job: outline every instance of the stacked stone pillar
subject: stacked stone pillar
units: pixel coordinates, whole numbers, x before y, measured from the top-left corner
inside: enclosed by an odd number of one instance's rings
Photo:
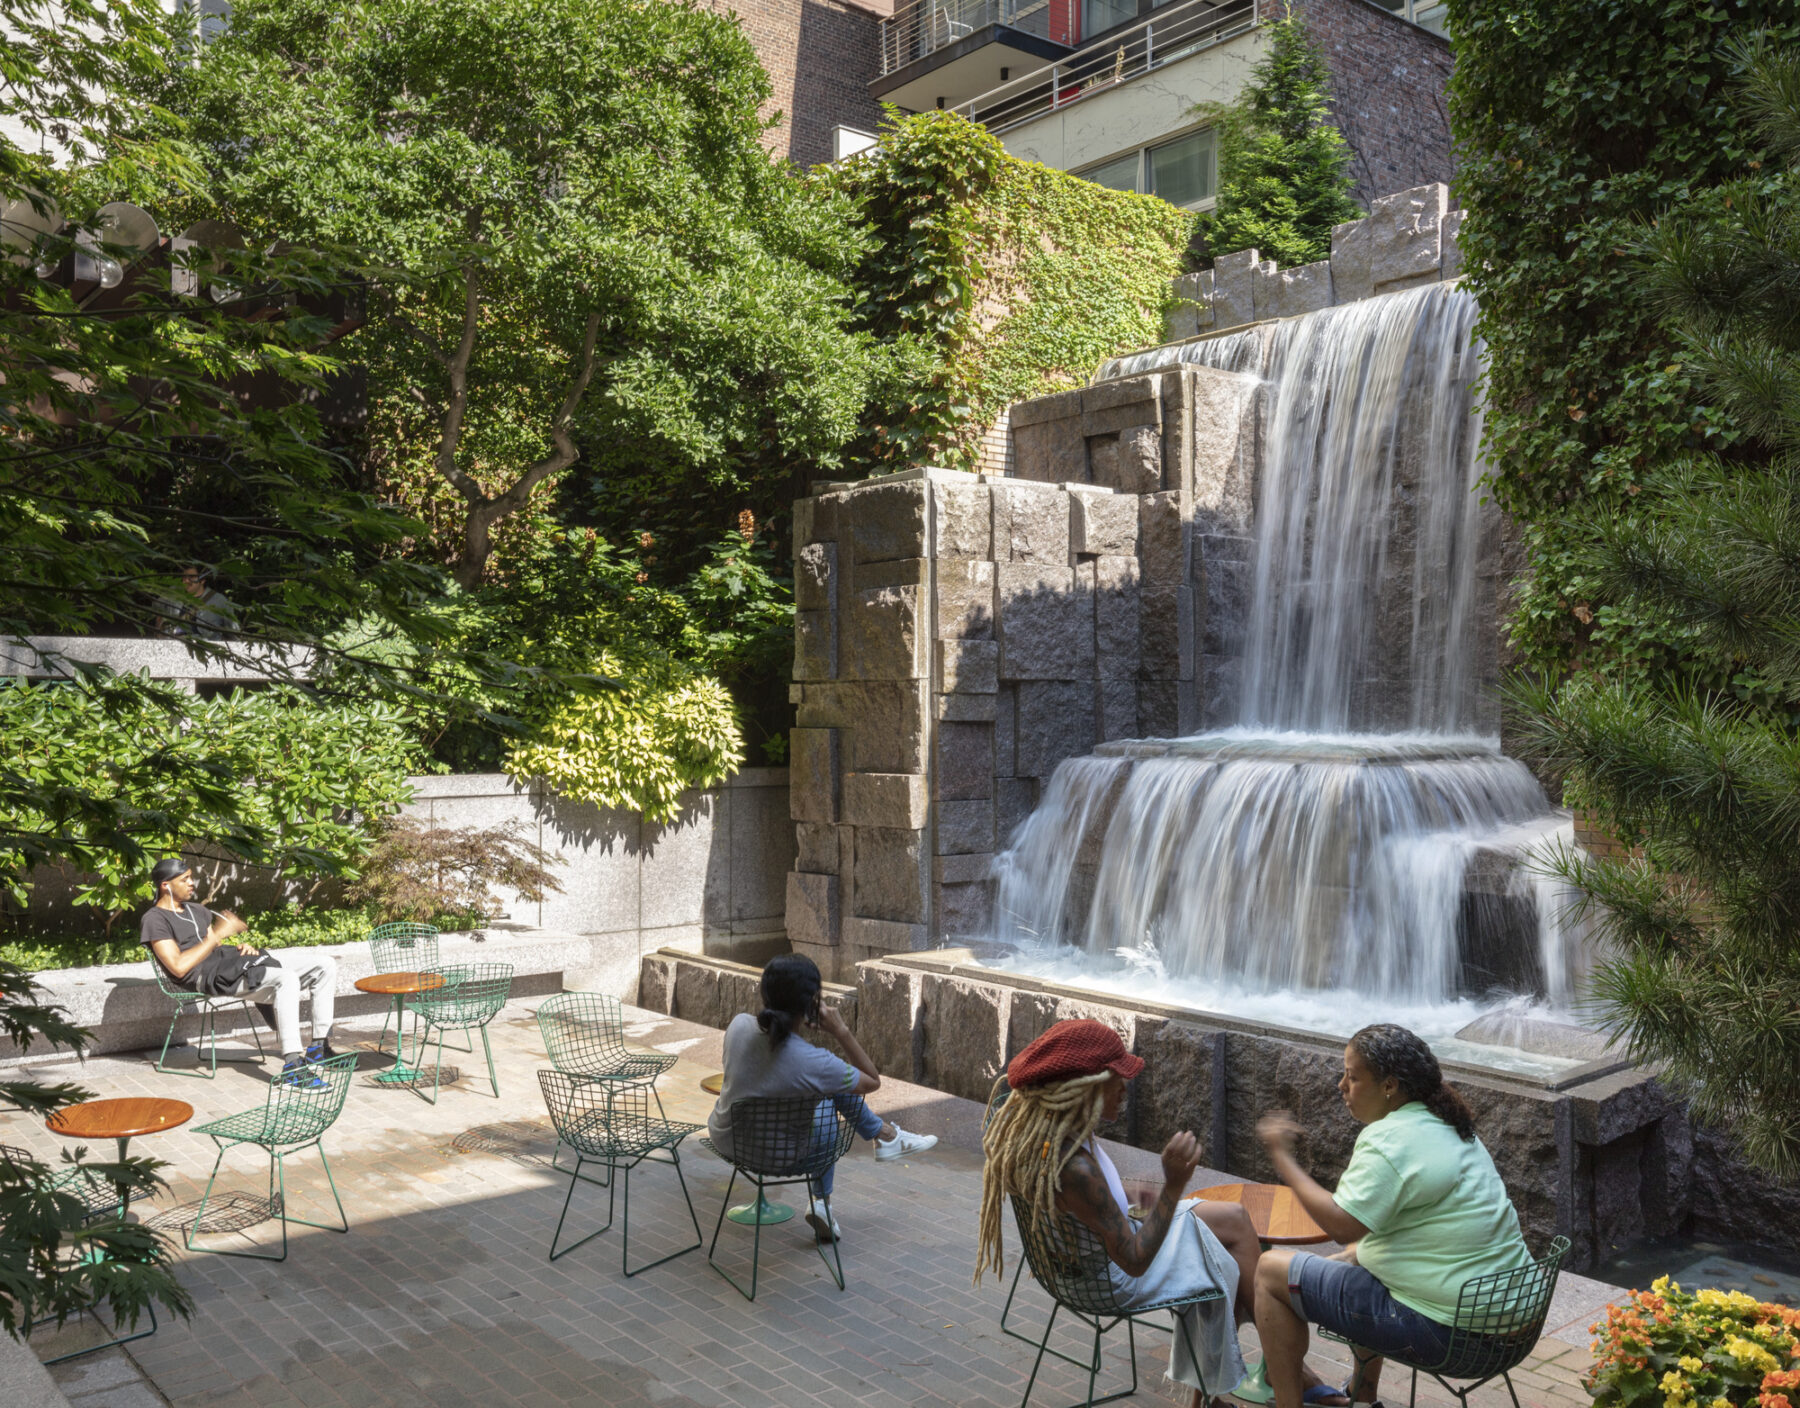
[[[813,956],[828,977],[850,981],[857,962],[989,931],[995,854],[1035,806],[1058,764],[1107,740],[1187,732],[1230,717],[1243,634],[1257,404],[1254,380],[1191,365],[1024,402],[1011,409],[1015,475],[1003,478],[929,469],[825,489],[796,507],[796,619],[791,782],[799,855],[788,882],[787,927],[793,949]]]

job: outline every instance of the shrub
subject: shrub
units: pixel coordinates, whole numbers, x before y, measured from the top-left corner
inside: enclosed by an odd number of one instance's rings
[[[541,901],[546,894],[563,890],[548,868],[562,858],[521,837],[518,824],[484,829],[430,827],[411,817],[398,817],[384,824],[358,880],[349,888],[352,898],[365,902],[380,920],[428,921],[446,914],[484,917],[498,912],[501,902],[493,887],[504,886],[531,903]]]
[[[605,654],[597,665],[602,673],[622,679],[619,685],[576,696],[556,712],[530,741],[511,750],[506,767],[516,776],[539,776],[565,796],[606,807],[642,812],[648,820],[667,823],[679,815],[683,791],[715,786],[743,763],[743,743],[730,694],[715,679],[697,673],[671,658],[645,659],[624,667],[616,656]]]
[[[116,915],[144,907],[151,857],[199,849],[289,876],[351,875],[370,844],[369,824],[407,801],[417,753],[405,711],[385,703],[326,703],[291,687],[204,700],[130,676],[41,685],[15,681],[0,684],[0,772],[29,781],[49,802],[44,812],[12,814],[13,845],[0,845],[0,875],[21,899],[29,865],[60,854],[87,873],[75,902]],[[57,798],[76,786],[107,809],[98,819],[59,810]],[[122,845],[118,817],[130,818],[131,848]]]
[[[1586,1381],[1598,1408],[1746,1408],[1800,1408],[1800,1310],[1759,1302],[1744,1293],[1704,1289],[1690,1295],[1666,1276],[1655,1281],[1649,1291],[1632,1291],[1626,1305],[1610,1307],[1606,1321],[1593,1326],[1595,1364]]]

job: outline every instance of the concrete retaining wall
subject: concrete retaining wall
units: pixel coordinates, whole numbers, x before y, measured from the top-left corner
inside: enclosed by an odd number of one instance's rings
[[[556,992],[569,988],[608,991],[628,1002],[635,998],[638,960],[634,945],[628,954],[607,951],[602,939],[545,929],[507,926],[486,931],[482,940],[470,934],[440,935],[440,960],[446,964],[502,962],[514,965],[513,993],[520,996]],[[147,954],[143,962],[51,971],[34,975],[41,989],[38,1000],[64,1008],[71,1019],[91,1032],[90,1054],[161,1048],[174,1005],[149,974]],[[358,992],[353,984],[375,971],[365,942],[318,949],[295,948],[276,951],[285,963],[298,963],[310,952],[329,952],[337,961],[336,1011],[340,1017],[379,1012],[392,1005],[390,998]],[[247,1032],[255,1021],[240,1005],[219,1009],[216,1023],[220,1034]],[[197,1039],[203,1019],[191,1015],[176,1025],[177,1040]],[[67,1057],[38,1042],[24,1054],[27,1060]],[[18,1054],[10,1043],[0,1042],[0,1059]]]
[[[579,976],[599,989],[619,993],[634,990],[641,956],[666,944],[757,961],[784,949],[786,878],[795,857],[795,832],[789,816],[788,769],[744,768],[718,788],[689,794],[675,823],[649,824],[637,813],[610,811],[561,797],[540,783],[519,783],[504,774],[422,776],[411,779],[415,799],[405,810],[436,827],[484,829],[503,825],[563,859],[554,869],[564,891],[530,903],[501,890],[502,914],[512,923],[589,938],[592,958]],[[315,896],[313,886],[294,881],[272,882],[259,871],[200,860],[202,899],[215,908],[262,909]],[[30,917],[47,929],[90,931],[98,917],[72,904],[77,877],[47,868],[34,873]],[[336,898],[337,886],[317,886],[317,897]],[[118,921],[135,933],[135,915]]]

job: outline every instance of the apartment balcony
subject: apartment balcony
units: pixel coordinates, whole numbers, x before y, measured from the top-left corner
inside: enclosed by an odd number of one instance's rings
[[[1167,6],[1139,24],[1107,33],[1104,37],[950,106],[996,133],[1002,133],[1118,90],[1149,73],[1187,60],[1256,29],[1270,0],[1190,0]]]
[[[1079,44],[1085,10],[1110,9],[1080,0],[910,0],[881,22],[881,74],[869,87],[874,96],[911,111],[954,106],[1012,76],[1069,53]]]

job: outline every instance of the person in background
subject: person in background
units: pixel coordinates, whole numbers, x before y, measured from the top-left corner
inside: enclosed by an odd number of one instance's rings
[[[219,997],[242,997],[264,1009],[271,1005],[285,1064],[278,1083],[312,1089],[325,1083],[307,1067],[336,1053],[327,1040],[333,1023],[336,974],[335,958],[328,954],[310,954],[302,966],[286,967],[263,949],[224,942],[247,931],[246,923],[232,911],[213,912],[193,900],[196,888],[191,867],[178,856],[158,860],[151,873],[157,901],[141,918],[141,941],[174,985],[185,990]],[[303,1046],[300,1038],[300,1003],[306,994],[312,997],[312,1042]]]
[[[1517,1217],[1487,1149],[1475,1135],[1473,1116],[1463,1099],[1443,1080],[1437,1059],[1423,1040],[1406,1028],[1381,1023],[1358,1030],[1344,1050],[1340,1094],[1362,1129],[1335,1192],[1328,1192],[1299,1165],[1293,1145],[1302,1130],[1287,1111],[1274,1111],[1259,1120],[1258,1132],[1280,1176],[1323,1230],[1346,1249],[1331,1259],[1301,1250],[1275,1249],[1263,1254],[1256,1282],[1256,1320],[1277,1408],[1347,1402],[1348,1392],[1323,1389],[1305,1367],[1309,1321],[1348,1339],[1365,1361],[1357,1397],[1375,1403],[1384,1353],[1432,1364],[1446,1353],[1462,1284],[1477,1276],[1519,1268],[1530,1262]]]
[[[913,1134],[873,1113],[862,1098],[880,1089],[879,1073],[835,1008],[821,1006],[822,977],[815,963],[804,955],[784,954],[769,960],[760,977],[763,1009],[758,1015],[739,1013],[724,1032],[724,1073],[720,1093],[708,1122],[708,1136],[720,1153],[729,1156],[732,1149],[732,1108],[740,1099],[810,1095],[821,1099],[815,1130],[822,1140],[834,1137],[836,1112],[842,1112],[862,1138],[872,1141],[878,1163],[928,1151],[938,1143],[936,1136]],[[828,1169],[811,1183],[811,1205],[806,1219],[819,1241],[836,1241],[843,1235],[828,1203],[835,1169]],[[836,1041],[848,1060],[810,1043],[800,1032],[819,1031]]]
[[[1162,1149],[1163,1186],[1152,1210],[1141,1220],[1133,1218],[1121,1177],[1095,1135],[1101,1122],[1117,1118],[1128,1083],[1146,1067],[1142,1058],[1127,1052],[1117,1032],[1100,1021],[1082,1019],[1059,1022],[1018,1053],[1002,1078],[1012,1091],[986,1130],[977,1281],[986,1265],[1003,1272],[1002,1200],[1017,1196],[1038,1219],[1066,1212],[1092,1231],[1105,1246],[1114,1292],[1122,1306],[1147,1306],[1219,1288],[1224,1299],[1184,1309],[1173,1336],[1168,1378],[1191,1389],[1191,1408],[1203,1408],[1207,1384],[1215,1395],[1229,1392],[1245,1374],[1235,1326],[1250,1318],[1260,1243],[1249,1217],[1241,1205],[1181,1199],[1202,1155],[1192,1132],[1176,1133]]]

